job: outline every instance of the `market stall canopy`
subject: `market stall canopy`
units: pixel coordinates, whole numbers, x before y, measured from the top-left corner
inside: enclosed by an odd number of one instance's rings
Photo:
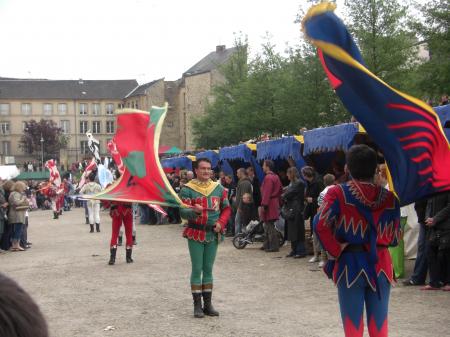
[[[355,135],[360,132],[358,123],[348,123],[339,125],[305,131],[304,136],[304,144],[303,155],[308,155],[315,152],[330,152],[340,150],[347,151],[352,144]]]
[[[214,168],[218,166],[220,159],[218,151],[213,150],[210,150],[206,151],[200,152],[196,154],[196,159],[206,158],[210,160],[212,168]]]
[[[195,157],[191,156],[181,156],[179,157],[175,157],[164,159],[161,163],[163,168],[182,168],[190,170],[192,170],[192,163],[193,159],[195,162]]]
[[[28,172],[23,172],[18,175],[15,179],[20,180],[48,180],[50,176],[50,175],[49,171],[45,170],[46,171]]]
[[[289,136],[278,139],[270,140],[257,143],[257,160],[272,159],[272,160],[279,159],[287,159],[291,158],[296,161],[303,159],[301,155],[301,143],[297,138],[293,136]]]
[[[20,175],[20,172],[16,165],[3,165],[1,166],[0,167],[0,178],[4,180],[8,180],[13,179]],[[23,172],[26,173],[40,173],[38,172]],[[48,178],[48,171],[47,173],[47,180]]]
[[[168,155],[181,154],[183,151],[177,147],[173,146],[174,147],[168,146],[160,146],[158,151],[160,155]]]
[[[439,117],[441,123],[444,129],[444,132],[447,139],[450,143],[450,104],[447,105],[434,107],[433,109],[434,109]]]
[[[219,155],[220,160],[242,160],[245,162],[251,162],[253,156],[252,155],[252,151],[248,145],[246,144],[240,144],[238,145],[220,148]]]
[[[225,172],[230,174],[236,171],[229,165],[228,161],[240,161],[251,164],[255,171],[256,176],[258,177],[259,181],[262,181],[264,177],[263,171],[261,167],[258,163],[256,159],[252,154],[253,149],[255,148],[255,144],[239,144],[239,145],[221,148],[219,152],[219,158],[222,163],[222,168]]]

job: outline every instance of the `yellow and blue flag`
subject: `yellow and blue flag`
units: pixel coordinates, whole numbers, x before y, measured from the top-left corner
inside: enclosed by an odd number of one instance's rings
[[[394,190],[402,206],[436,193],[450,190],[450,145],[444,133],[438,116],[430,106],[420,100],[403,93],[389,86],[367,69],[356,44],[343,23],[334,13],[335,5],[331,3],[322,3],[309,10],[302,23],[304,31],[308,38],[318,49],[318,54],[324,69],[334,90],[350,113],[355,116],[382,151],[391,174]]]

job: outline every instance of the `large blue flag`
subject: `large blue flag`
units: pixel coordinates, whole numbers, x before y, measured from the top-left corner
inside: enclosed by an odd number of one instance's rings
[[[383,152],[392,177],[394,190],[402,205],[408,204],[417,200],[436,193],[450,190],[450,147],[439,119],[434,110],[424,102],[392,88],[368,70],[354,41],[341,20],[333,12],[336,5],[329,3],[322,3],[311,8],[303,21],[303,29],[307,36],[316,47],[324,69],[333,88],[345,106],[356,118]]]

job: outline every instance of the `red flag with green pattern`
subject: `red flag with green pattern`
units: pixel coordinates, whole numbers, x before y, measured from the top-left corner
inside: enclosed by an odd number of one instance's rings
[[[167,110],[167,105],[161,108],[153,107],[150,112],[132,109],[117,110],[117,130],[114,139],[119,153],[125,167],[123,174],[113,185],[93,197],[95,199],[142,203],[174,207],[184,207],[178,196],[171,186],[161,166],[158,155],[160,133]]]

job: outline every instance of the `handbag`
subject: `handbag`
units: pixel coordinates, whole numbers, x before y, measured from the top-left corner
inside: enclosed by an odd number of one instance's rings
[[[31,206],[27,205],[19,205],[21,206],[17,206],[16,205],[15,210],[20,211],[26,210]]]
[[[288,207],[288,205],[283,205],[281,211],[281,213],[284,219],[289,220],[295,219],[296,211],[295,207]]]

